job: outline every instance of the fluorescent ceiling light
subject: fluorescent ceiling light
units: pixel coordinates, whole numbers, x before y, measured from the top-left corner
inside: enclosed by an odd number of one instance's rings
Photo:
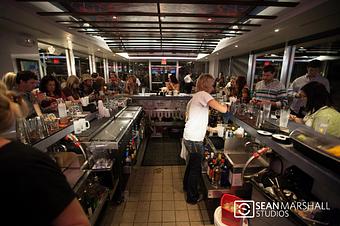
[[[197,56],[196,60],[198,60],[205,57],[209,55],[210,54],[205,54],[199,53]]]
[[[194,57],[129,57],[127,58],[132,60],[135,59],[153,59],[151,60],[156,59],[161,59],[174,60],[178,59],[191,60],[196,60],[196,58]]]
[[[129,59],[129,57],[128,53],[124,52],[126,53],[115,53],[118,55],[125,58]]]

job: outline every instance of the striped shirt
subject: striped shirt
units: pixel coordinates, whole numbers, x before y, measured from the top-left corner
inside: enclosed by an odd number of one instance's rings
[[[268,100],[276,103],[277,108],[288,105],[287,93],[285,87],[279,80],[275,79],[270,82],[266,84],[263,80],[257,83],[256,83],[254,95],[255,99],[262,100]]]

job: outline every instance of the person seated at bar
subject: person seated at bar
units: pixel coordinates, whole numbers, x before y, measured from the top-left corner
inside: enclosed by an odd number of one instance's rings
[[[234,96],[242,103],[249,103],[250,99],[250,96],[249,89],[246,83],[246,77],[244,76],[238,76],[235,82],[235,86],[232,90],[231,88],[231,92],[230,96]]]
[[[100,75],[99,74],[95,72],[91,74],[91,77],[94,79],[92,80],[98,79],[96,78]]]
[[[257,83],[256,84],[255,89],[254,96],[250,103],[252,103],[258,106],[261,106],[266,103],[270,103],[272,107],[272,109],[274,108],[278,109],[280,108],[288,105],[287,93],[285,88],[283,84],[278,80],[274,78],[276,71],[275,67],[272,65],[266,65],[263,69],[263,73],[262,80]]]
[[[83,226],[90,226],[89,221],[72,189],[69,185],[65,177],[56,164],[48,155],[28,145],[6,139],[3,134],[15,125],[16,118],[25,117],[20,110],[21,106],[17,103],[12,102],[10,98],[0,93],[0,175],[2,182],[0,189],[1,203],[7,207],[2,209],[2,222],[10,222],[10,225],[34,225],[38,226],[43,225],[66,226],[76,225]]]
[[[231,76],[229,81],[224,88],[226,94],[228,98],[235,95],[236,85],[236,78],[235,76]]]
[[[36,74],[30,71],[21,71],[17,73],[16,80],[16,87],[15,91],[24,99],[28,106],[28,111],[27,118],[36,117],[34,116],[39,115],[41,114],[41,110],[39,106],[37,98],[33,95],[32,90],[36,87],[38,80]]]
[[[99,76],[98,75],[97,79],[95,79],[93,86],[94,91],[96,96],[99,97],[99,98],[104,96],[106,92],[105,81],[105,79],[103,77]]]
[[[62,93],[63,99],[74,102],[74,103],[78,103],[80,102],[80,98],[79,89],[80,81],[78,77],[74,75],[70,75],[72,76],[69,76],[66,82],[66,87],[62,89]]]
[[[138,94],[138,85],[136,81],[136,76],[132,75],[129,75],[127,78],[127,80],[125,86],[124,93],[127,94],[134,95]]]
[[[108,85],[108,90],[113,91],[115,93],[123,93],[124,91],[124,86],[125,86],[123,82],[122,82],[120,78],[118,78],[117,74],[115,72],[111,72],[110,75],[110,81]]]
[[[169,91],[177,90],[179,93],[180,89],[180,85],[176,77],[176,76],[171,74],[169,77],[169,81],[167,83],[166,81],[166,86]]]
[[[317,60],[313,60],[307,63],[307,74],[295,79],[292,83],[289,90],[292,92],[293,99],[292,103],[290,107],[291,111],[291,113],[297,115],[298,117],[302,117],[307,113],[305,112],[304,111],[304,101],[300,98],[299,93],[300,89],[309,82],[316,81],[324,85],[325,86],[327,91],[330,92],[330,87],[328,79],[322,76],[321,75],[321,61]]]
[[[93,88],[93,80],[90,74],[83,74],[81,77],[81,81],[82,81],[79,88],[80,96],[83,97],[88,96],[92,94],[93,94],[94,89]]]
[[[207,129],[209,118],[209,107],[225,114],[228,110],[228,106],[221,104],[212,97],[211,94],[214,90],[214,77],[209,74],[202,74],[198,79],[196,85],[196,92],[188,103],[187,106],[187,117],[183,135],[183,143],[189,154],[189,161],[186,168],[183,180],[183,187],[187,192],[186,202],[190,204],[195,204],[201,199],[198,191],[198,187],[202,171],[201,167],[202,157],[203,159],[204,146],[203,142]]]
[[[7,73],[2,77],[2,81],[6,86],[8,90],[14,90],[16,86],[16,74],[13,72],[9,72]]]
[[[46,96],[40,103],[43,112],[48,113],[57,111],[57,102],[56,100],[62,96],[61,93],[61,88],[60,84],[54,76],[49,75],[43,77],[40,82],[39,87],[40,92],[44,93]]]
[[[317,131],[320,131],[320,126],[325,126],[328,128],[323,128],[327,134],[335,136],[340,138],[340,114],[333,106],[329,93],[324,85],[318,82],[314,81],[309,83],[302,87],[299,94],[301,98],[306,104],[307,115],[303,119],[299,118],[295,115],[291,115],[290,118],[291,119],[298,123],[303,123],[308,126],[311,127]],[[325,125],[319,125],[321,124],[327,124]]]

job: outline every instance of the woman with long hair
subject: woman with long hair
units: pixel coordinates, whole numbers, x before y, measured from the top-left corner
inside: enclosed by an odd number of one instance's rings
[[[196,204],[199,200],[198,185],[201,174],[201,164],[204,148],[203,142],[208,124],[209,112],[209,107],[224,113],[228,110],[227,106],[221,104],[212,97],[211,94],[214,90],[214,77],[209,74],[201,74],[196,83],[196,92],[188,103],[187,108],[187,118],[183,135],[183,143],[189,154],[189,160],[186,169],[183,181],[183,186],[187,193],[187,197],[186,201],[190,204]]]
[[[299,123],[303,123],[317,130],[321,122],[326,123],[327,125],[327,129],[326,133],[340,138],[340,113],[334,108],[331,100],[330,95],[324,85],[318,82],[310,82],[301,88],[300,93],[300,97],[306,104],[306,109],[307,115],[303,119],[299,118],[294,115],[289,116],[295,121]]]
[[[171,74],[169,77],[169,81],[166,83],[166,87],[167,87],[169,91],[177,90],[179,93],[180,89],[180,85],[175,75]]]
[[[138,87],[137,80],[135,75],[129,75],[127,78],[127,80],[125,86],[124,93],[132,95],[138,94]]]
[[[40,92],[46,94],[46,97],[41,101],[40,105],[42,109],[43,112],[53,112],[57,111],[57,103],[56,99],[61,98],[61,88],[60,84],[57,79],[53,76],[48,75],[50,76],[44,76],[41,80],[39,86],[39,88]]]
[[[66,82],[66,87],[62,89],[62,94],[64,99],[77,103],[80,102],[80,96],[79,92],[80,80],[77,76],[73,75],[69,76]]]

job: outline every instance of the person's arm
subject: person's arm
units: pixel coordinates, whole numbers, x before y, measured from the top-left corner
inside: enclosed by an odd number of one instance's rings
[[[178,91],[179,93],[180,89],[180,84],[178,83],[174,85],[174,89]]]
[[[53,226],[90,226],[89,220],[88,219],[77,199],[76,198],[71,201],[71,202],[62,212],[59,216],[54,219],[52,223]]]
[[[298,117],[295,115],[290,114],[289,119],[295,122],[300,124],[304,124],[303,119]]]
[[[228,107],[227,105],[223,105],[219,103],[219,102],[214,99],[213,99],[209,101],[208,100],[208,105],[212,108],[220,112],[225,113],[228,111]]]

